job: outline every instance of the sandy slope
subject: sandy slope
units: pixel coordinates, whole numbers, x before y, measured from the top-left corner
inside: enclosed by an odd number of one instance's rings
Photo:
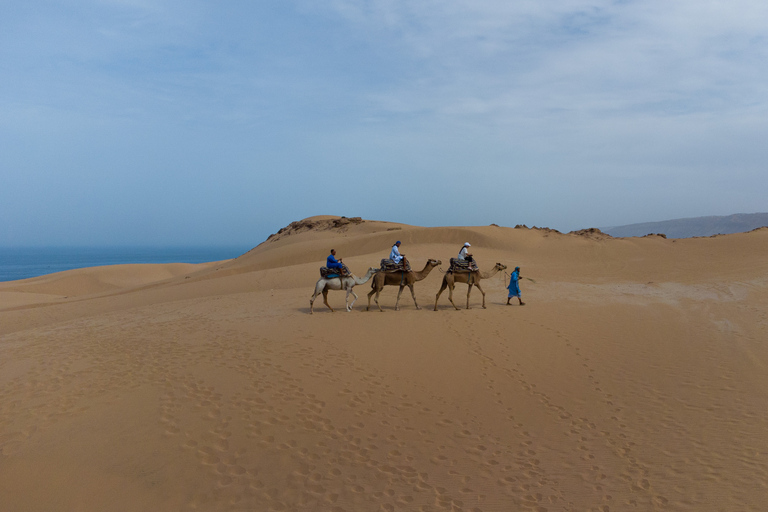
[[[236,260],[201,266],[132,266],[85,270],[0,285],[0,511],[102,510],[374,510],[764,510],[768,495],[768,230],[702,239],[612,239],[595,233],[580,235],[496,227],[427,228],[369,221],[332,226],[336,217],[317,217],[283,232]],[[331,246],[358,275],[379,262],[396,239],[417,269],[430,257],[446,261],[468,240],[482,268],[497,262],[523,268],[525,306],[505,306],[504,274],[482,282],[489,308],[481,310],[478,289],[471,294],[471,310],[454,311],[445,294],[432,312],[442,275],[439,268],[415,286],[419,310],[405,291],[399,312],[393,311],[397,289],[387,287],[380,298],[385,312],[366,312],[368,284],[355,288],[360,298],[352,313],[343,313],[343,293],[330,292],[331,314],[319,300],[310,316],[308,298]],[[462,308],[466,300],[466,285],[458,285],[455,299]]]

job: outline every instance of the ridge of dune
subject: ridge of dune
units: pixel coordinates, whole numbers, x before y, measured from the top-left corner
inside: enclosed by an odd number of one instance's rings
[[[424,227],[381,221],[373,221],[356,218],[349,219],[327,216],[320,216],[294,222],[269,237],[266,241],[230,263],[228,267],[243,267],[258,261],[263,265],[273,264],[278,266],[299,264],[310,260],[322,262],[329,251],[333,248],[340,252],[357,256],[366,254],[387,253],[396,240],[401,240],[405,245],[446,244],[462,245],[467,239],[472,239],[475,246],[509,245],[498,234],[498,230],[509,230],[513,228],[501,228],[496,225],[472,227]],[[563,235],[558,232],[544,228],[531,228],[531,233],[543,233],[545,237],[552,233]],[[272,257],[264,257],[268,253]]]
[[[225,275],[286,267],[322,266],[331,248],[335,248],[355,272],[362,274],[370,266],[377,267],[381,258],[387,257],[392,244],[399,239],[403,242],[402,251],[421,261],[431,258],[440,259],[447,265],[449,258],[455,256],[463,243],[469,240],[477,257],[488,266],[497,261],[507,264],[523,263],[538,270],[539,266],[564,273],[594,275],[599,278],[615,266],[609,261],[619,261],[632,280],[689,268],[704,275],[708,270],[708,256],[715,253],[720,256],[728,256],[740,239],[735,235],[726,235],[722,243],[709,239],[669,239],[653,236],[638,238],[613,238],[594,229],[564,234],[547,228],[501,227],[496,225],[467,227],[423,227],[364,220],[360,223],[336,229],[327,224],[317,229],[307,229],[291,232],[286,237],[266,241],[247,253],[218,267],[215,271],[202,271],[198,276]],[[758,258],[766,239],[756,231],[753,240],[758,250],[743,249],[744,253]],[[707,240],[707,250],[703,252],[701,240]],[[570,255],[565,262],[561,256],[564,252]]]

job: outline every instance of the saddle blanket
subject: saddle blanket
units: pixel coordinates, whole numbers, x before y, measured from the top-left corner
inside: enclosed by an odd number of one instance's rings
[[[334,268],[320,267],[320,273],[321,277],[326,278],[331,278],[340,277],[340,269]],[[348,267],[345,265],[343,265],[346,274],[349,275],[350,273]]]
[[[385,258],[381,260],[380,267],[381,265],[381,271],[387,272],[396,271],[403,271],[401,264],[395,264],[393,260]],[[406,271],[410,272],[411,270],[410,263],[409,264],[406,259]]]
[[[464,272],[475,271],[479,270],[474,260],[470,261],[465,260],[463,261],[456,258],[451,258],[449,271],[454,272]]]

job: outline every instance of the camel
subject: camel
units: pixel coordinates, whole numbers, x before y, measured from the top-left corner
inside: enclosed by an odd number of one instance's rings
[[[391,285],[399,286],[395,310],[399,310],[399,301],[404,287],[408,286],[412,295],[416,309],[421,309],[416,302],[413,286],[415,282],[425,279],[432,269],[440,265],[440,260],[429,259],[422,271],[418,272],[411,271],[407,272],[400,271],[390,272],[378,272],[372,282],[372,289],[368,294],[368,306],[365,310],[370,310],[370,305],[371,297],[375,294],[374,300],[380,311],[383,311],[378,301],[379,295],[384,286]]]
[[[340,277],[331,278],[321,277],[316,284],[314,292],[310,300],[310,314],[313,314],[313,304],[317,296],[322,293],[325,305],[333,312],[333,308],[327,303],[327,295],[329,290],[346,290],[345,304],[347,312],[351,311],[354,304],[358,297],[353,290],[353,286],[363,284],[368,281],[371,277],[378,272],[378,269],[371,267],[362,278],[351,275]],[[352,304],[348,303],[350,292],[354,297]]]
[[[469,301],[472,288],[474,285],[481,291],[483,298],[482,308],[486,308],[485,301],[485,294],[480,285],[481,280],[490,278],[500,271],[504,270],[508,267],[500,263],[496,263],[493,269],[487,273],[479,271],[453,273],[449,272],[444,275],[441,287],[436,296],[435,306],[434,310],[437,311],[437,303],[440,295],[447,287],[449,291],[449,300],[456,310],[460,309],[453,303],[453,292],[455,283],[464,283],[468,284],[467,301],[467,309],[470,309]],[[472,279],[470,280],[470,274]]]

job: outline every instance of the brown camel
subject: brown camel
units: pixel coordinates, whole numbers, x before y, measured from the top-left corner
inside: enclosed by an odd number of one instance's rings
[[[422,309],[417,305],[413,286],[415,282],[425,279],[432,269],[440,265],[440,260],[429,259],[422,271],[418,272],[411,271],[407,272],[400,271],[390,272],[379,272],[372,278],[372,289],[368,295],[368,306],[366,310],[370,310],[371,297],[375,294],[374,300],[380,311],[383,311],[378,301],[379,295],[384,286],[390,285],[399,286],[395,310],[399,310],[399,302],[401,294],[405,286],[408,286],[410,290],[417,309]]]
[[[441,287],[436,296],[435,306],[434,310],[437,311],[437,303],[440,295],[447,287],[449,291],[449,300],[456,310],[458,310],[453,300],[453,292],[455,283],[464,283],[468,284],[467,301],[467,309],[470,309],[469,301],[472,288],[474,285],[481,291],[483,298],[482,307],[486,309],[485,300],[485,294],[480,285],[481,280],[490,278],[500,271],[504,270],[508,267],[500,263],[496,263],[493,269],[487,273],[479,271],[465,272],[449,272],[444,275]]]

